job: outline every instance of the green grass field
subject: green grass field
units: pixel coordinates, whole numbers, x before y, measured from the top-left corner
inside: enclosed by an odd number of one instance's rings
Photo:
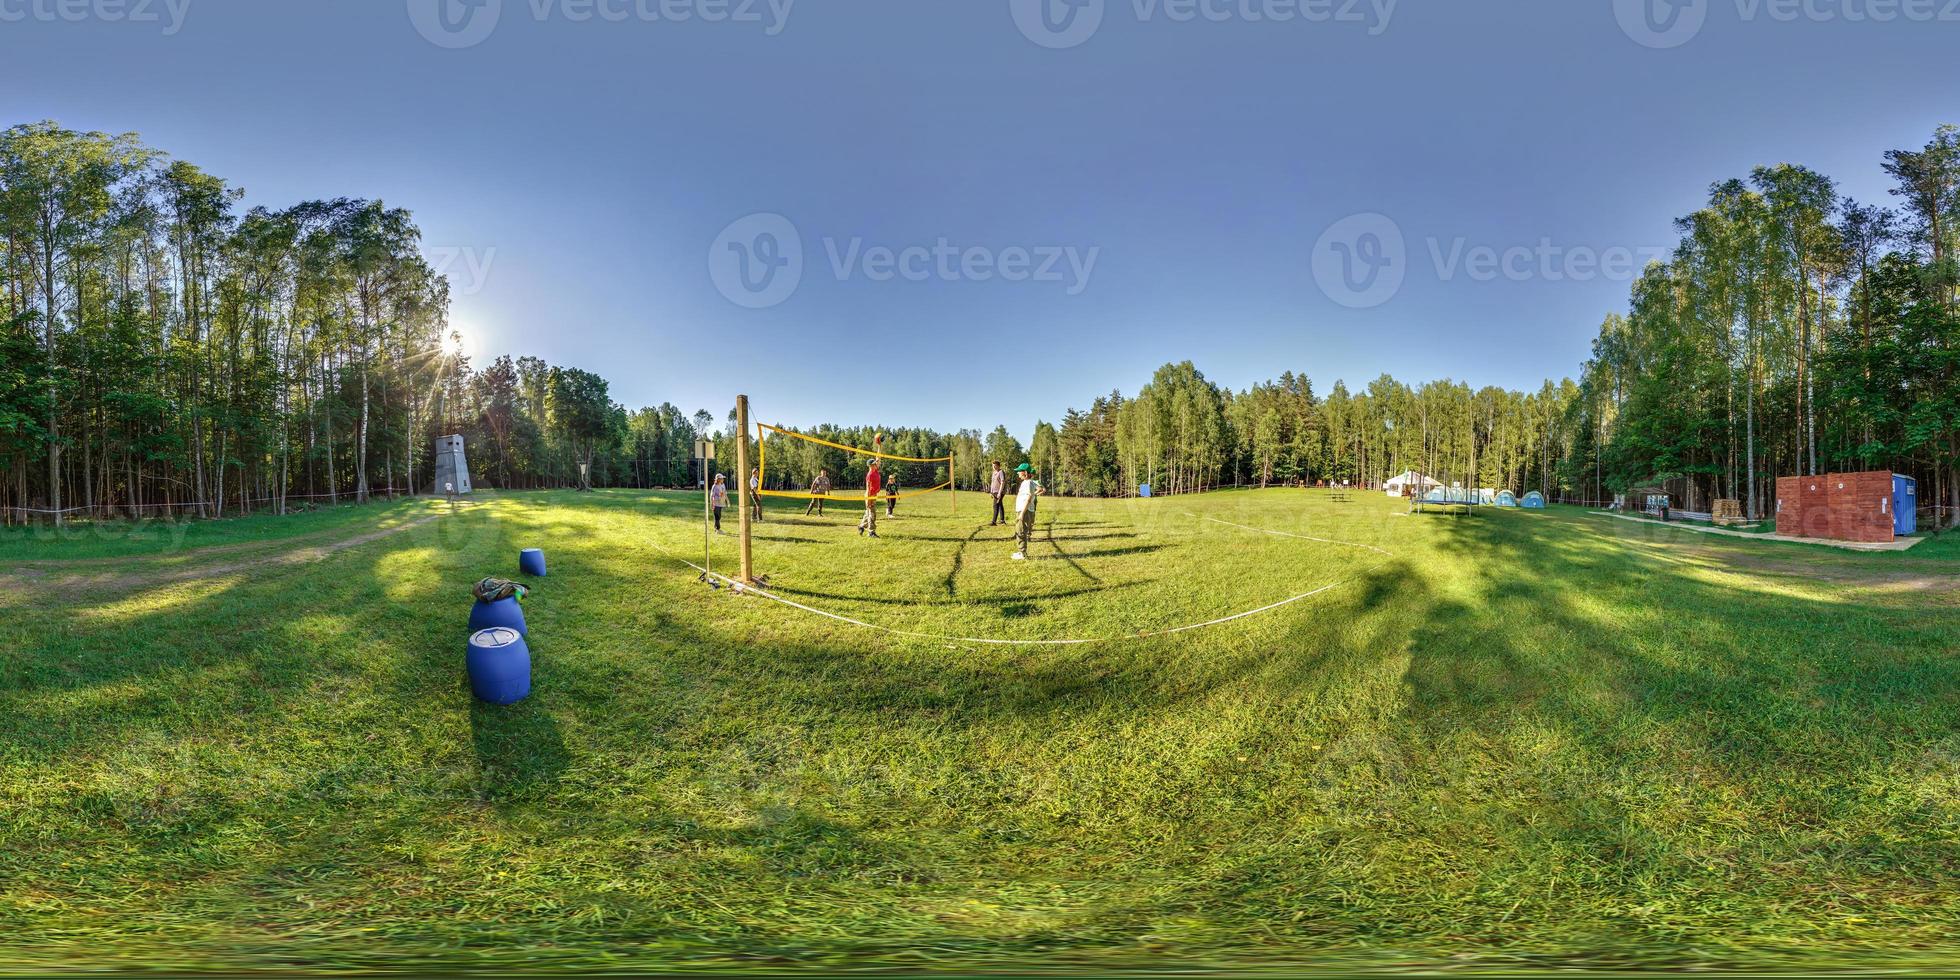
[[[1028,563],[973,497],[907,500],[876,542],[857,537],[848,505],[819,520],[775,503],[754,547],[773,594],[864,626],[696,583],[702,540],[698,495],[616,492],[487,495],[457,511],[428,500],[189,529],[165,545],[136,530],[0,535],[0,607],[14,635],[0,660],[0,971],[70,966],[162,969],[834,969],[1415,968],[1953,968],[1960,953],[1960,538],[1879,556],[1686,532],[1566,511],[1407,516],[1389,499],[1264,490],[1142,501],[1048,500]],[[527,602],[537,693],[510,709],[473,704],[461,674],[471,582],[511,574],[523,546],[546,548],[552,569]],[[1303,597],[1263,613],[1169,636],[1125,640]],[[733,538],[715,539],[716,570],[733,571]]]

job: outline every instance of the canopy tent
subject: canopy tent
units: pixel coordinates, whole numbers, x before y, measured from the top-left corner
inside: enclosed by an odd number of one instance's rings
[[[1431,490],[1442,488],[1443,484],[1438,481],[1411,471],[1407,471],[1389,480],[1383,485],[1386,496],[1398,498],[1405,496],[1413,488],[1419,496]]]

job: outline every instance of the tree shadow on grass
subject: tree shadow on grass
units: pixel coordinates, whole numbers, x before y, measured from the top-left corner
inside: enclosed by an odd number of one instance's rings
[[[930,539],[934,540],[953,540],[959,543],[952,556],[949,569],[943,582],[944,588],[949,598],[958,599],[957,579],[963,567],[966,548],[974,542],[987,527],[986,525],[979,525],[963,539]]]
[[[557,721],[536,696],[509,706],[490,705],[471,697],[469,711],[472,742],[478,768],[476,787],[479,797],[500,803],[550,799],[571,761]]]
[[[1087,570],[1077,561],[1076,556],[1072,556],[1063,548],[1054,535],[1055,521],[1051,519],[1047,526],[1047,542],[1059,558],[1067,562],[1074,571],[1086,579],[1099,585],[1102,583],[1102,579]]]
[[[1478,570],[1477,605],[1435,599],[1417,637],[1410,679],[1417,706],[1433,712],[1433,725],[1510,723],[1538,717],[1608,755],[1628,751],[1627,733],[1664,728],[1675,743],[1745,773],[1786,766],[1815,772],[1824,761],[1889,755],[1891,744],[1925,741],[1929,722],[1955,720],[1950,705],[1960,701],[1960,612],[1943,606],[1904,610],[1830,601],[1701,576],[1574,521],[1504,515],[1493,521],[1452,523],[1436,538],[1441,549]]]

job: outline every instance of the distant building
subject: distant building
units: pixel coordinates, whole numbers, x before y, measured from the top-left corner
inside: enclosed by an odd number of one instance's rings
[[[470,476],[465,454],[463,438],[459,435],[442,436],[436,440],[435,477],[430,492],[434,494],[470,494],[472,490]]]

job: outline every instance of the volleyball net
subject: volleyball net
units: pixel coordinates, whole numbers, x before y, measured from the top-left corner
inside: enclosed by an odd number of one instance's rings
[[[799,441],[841,451],[847,454],[847,460],[865,458],[887,463],[944,465],[944,481],[930,487],[916,490],[902,490],[896,495],[880,492],[880,499],[916,497],[952,489],[955,456],[933,457],[911,457],[848,445],[776,426],[757,423],[758,467],[759,496],[769,498],[808,500],[835,500],[862,497],[862,482],[847,479],[825,492],[807,490],[769,490],[769,445],[772,436],[781,439]],[[806,483],[816,474],[800,474]],[[887,469],[887,481],[893,478]],[[939,479],[941,474],[935,473],[933,479]]]

